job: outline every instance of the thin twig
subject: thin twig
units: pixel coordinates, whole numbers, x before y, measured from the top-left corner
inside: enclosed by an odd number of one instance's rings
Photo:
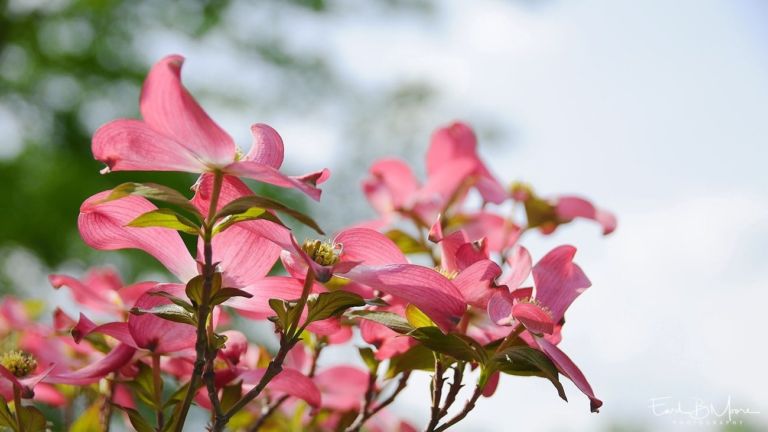
[[[441,432],[446,430],[450,427],[454,425],[459,422],[466,417],[471,410],[474,409],[476,403],[482,393],[483,387],[476,386],[475,390],[472,396],[466,403],[462,411],[452,418],[447,422],[435,429],[434,428],[434,432]]]
[[[444,368],[439,356],[440,355],[435,354],[435,372],[433,376],[432,387],[432,402],[430,422],[428,424],[425,430],[427,432],[432,432],[437,425],[441,417],[440,416],[441,409],[440,408],[442,397],[443,378]]]
[[[156,415],[157,429],[162,430],[164,426],[164,418],[162,396],[162,378],[160,374],[161,371],[160,366],[160,357],[157,353],[152,353],[152,368],[154,401],[156,405]]]
[[[257,432],[264,424],[269,417],[284,403],[289,399],[290,395],[283,395],[270,404],[266,406],[261,415],[248,431],[249,432]],[[315,376],[318,360],[321,352],[325,346],[323,342],[318,342],[318,344],[314,350],[308,377],[311,378]]]
[[[462,383],[464,371],[464,363],[457,363],[453,369],[454,370],[453,379],[446,397],[445,402],[440,412],[439,417],[442,418],[447,414],[449,409],[453,404],[459,392],[462,387]]]

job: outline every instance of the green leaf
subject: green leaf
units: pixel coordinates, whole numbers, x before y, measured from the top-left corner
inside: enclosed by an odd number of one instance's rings
[[[151,314],[163,319],[179,323],[195,326],[197,325],[194,315],[186,310],[184,308],[174,304],[157,305],[149,309],[146,309],[135,307],[130,310],[131,313],[136,315]]]
[[[308,301],[308,310],[307,323],[326,319],[340,314],[352,307],[364,306],[366,304],[364,299],[360,296],[354,293],[346,291],[335,291],[331,292],[325,292],[321,293],[313,300]]]
[[[0,426],[6,426],[11,428],[15,428],[16,423],[13,415],[8,407],[7,402],[1,395],[0,397]]]
[[[195,309],[193,305],[184,300],[165,291],[150,291],[148,294],[152,296],[157,296],[169,299],[171,301],[175,304],[183,308],[191,313],[194,313]]]
[[[412,326],[416,328],[425,327],[435,327],[436,325],[431,319],[413,304],[407,304],[405,311],[405,315],[407,320]]]
[[[385,326],[398,333],[407,334],[414,330],[414,327],[410,325],[406,319],[399,315],[391,312],[363,310],[349,311],[346,315],[351,318],[360,318],[376,322]]]
[[[404,254],[427,252],[431,251],[426,246],[408,234],[401,230],[397,229],[393,229],[385,233],[388,238],[393,241]]]
[[[404,353],[396,355],[390,359],[389,366],[386,375],[387,379],[393,378],[402,372],[414,370],[419,370],[430,371],[434,370],[434,355],[432,351],[423,345],[416,345]]]
[[[303,224],[308,226],[322,235],[324,233],[315,221],[308,216],[296,210],[290,208],[278,202],[268,198],[255,195],[251,195],[233,200],[221,209],[216,216],[217,220],[228,216],[243,213],[254,207],[262,209],[269,209],[279,211],[292,217]]]
[[[259,207],[252,207],[243,212],[227,216],[221,219],[214,229],[214,235],[222,232],[231,226],[237,223],[247,221],[261,219],[266,219],[274,221],[277,218],[272,218],[273,215],[269,213],[264,209]],[[280,225],[283,223],[277,220]]]
[[[242,392],[242,382],[238,380],[237,384],[225,386],[222,391],[221,404],[222,409],[226,412],[240,399]]]
[[[438,327],[419,327],[408,334],[420,342],[425,346],[430,349],[437,352],[448,355],[456,359],[464,361],[476,361],[483,364],[485,354],[481,346],[476,346],[470,343],[465,339],[455,334],[443,334]]]
[[[289,315],[289,307],[286,301],[279,299],[274,298],[268,300],[269,306],[276,312],[276,316],[270,318],[270,320],[274,322],[278,325],[280,329],[287,329],[290,322],[288,321]]]
[[[538,376],[546,378],[555,386],[560,397],[567,401],[566,395],[562,385],[559,380],[559,374],[557,368],[545,354],[537,350],[527,346],[520,345],[508,348],[494,356],[490,366],[494,369],[510,375],[527,376]]]
[[[217,305],[223,303],[229,299],[233,297],[242,297],[249,298],[253,297],[253,295],[245,291],[236,288],[226,287],[218,290],[212,297],[210,303],[212,305]]]
[[[214,350],[218,350],[222,349],[225,345],[228,339],[227,335],[213,333],[212,338],[210,342],[211,346]]]
[[[124,382],[140,400],[153,409],[157,410],[157,404],[154,399],[154,385],[151,367],[141,362],[137,362],[139,371],[133,379]]]
[[[554,228],[562,222],[557,215],[556,208],[547,201],[537,197],[532,194],[524,203],[528,227],[533,228],[541,227],[544,228]]]
[[[22,406],[17,408],[21,419],[21,422],[24,426],[24,430],[28,432],[43,432],[47,430],[47,422],[44,414],[39,409],[34,406]]]
[[[202,275],[198,275],[191,279],[186,285],[185,292],[188,298],[192,301],[194,305],[199,305],[203,303],[204,287],[205,277]],[[211,290],[210,292],[211,298],[217,294],[221,288],[222,284],[222,276],[220,272],[215,272],[212,278],[211,285]]]
[[[69,428],[69,432],[88,432],[100,430],[102,429],[100,418],[102,404],[97,401],[85,410]]]
[[[152,183],[140,183],[128,182],[115,187],[110,194],[105,198],[103,202],[114,200],[130,195],[138,195],[150,199],[164,202],[175,205],[199,217],[202,217],[198,209],[181,193],[169,187]]]
[[[376,359],[373,350],[369,347],[361,347],[357,349],[361,358],[368,368],[371,373],[376,374],[380,361]]]
[[[112,405],[125,412],[129,416],[129,420],[131,424],[136,432],[155,432],[155,430],[146,419],[143,418],[139,412],[134,409],[114,404]]]
[[[169,228],[193,235],[199,235],[200,231],[200,227],[196,224],[187,218],[170,209],[162,208],[144,213],[125,225],[131,227],[156,227]]]

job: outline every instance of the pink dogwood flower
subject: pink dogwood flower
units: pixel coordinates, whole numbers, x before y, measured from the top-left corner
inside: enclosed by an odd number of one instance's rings
[[[178,55],[172,55],[164,58],[154,65],[145,80],[140,99],[140,110],[144,120],[124,119],[114,120],[98,129],[93,136],[92,149],[95,158],[108,166],[102,172],[133,170],[138,171],[180,171],[198,173],[219,171],[228,174],[250,178],[277,186],[297,189],[318,200],[321,192],[316,186],[327,179],[329,172],[324,170],[298,177],[287,176],[278,171],[283,161],[284,152],[282,139],[275,130],[264,124],[254,124],[251,128],[253,142],[250,151],[243,156],[230,136],[216,124],[200,106],[181,83],[181,69],[184,58]]]
[[[427,155],[427,180],[422,186],[406,162],[396,159],[383,159],[373,164],[369,170],[370,177],[363,182],[363,189],[370,203],[383,219],[368,225],[375,226],[391,223],[396,213],[416,219],[424,226],[451,205],[462,202],[469,188],[473,186],[478,190],[485,201],[501,204],[507,197],[505,190],[490,172],[477,154],[475,134],[469,126],[458,121],[434,131]]]
[[[528,332],[520,335],[526,342],[544,352],[553,362],[563,375],[567,376],[590,400],[591,411],[596,412],[603,403],[595,395],[590,385],[583,374],[571,359],[556,346],[560,339],[560,329],[566,310],[578,296],[591,286],[591,283],[579,266],[572,261],[577,249],[567,244],[554,249],[542,258],[532,269],[535,288],[519,288],[509,292],[501,292],[493,296],[488,306],[488,312],[493,322],[511,324],[522,324]],[[511,259],[513,270],[507,277],[509,283],[523,282],[530,272],[530,257],[526,251],[519,250]]]

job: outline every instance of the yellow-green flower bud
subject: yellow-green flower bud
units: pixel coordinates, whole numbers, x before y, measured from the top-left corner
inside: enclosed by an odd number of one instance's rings
[[[26,376],[36,369],[37,365],[36,359],[30,354],[22,351],[14,350],[15,351],[10,351],[0,355],[0,364],[15,376],[21,378]]]
[[[314,261],[318,264],[324,266],[330,266],[335,264],[340,260],[339,256],[341,249],[339,244],[334,244],[328,241],[314,240],[306,240],[302,246],[302,250]]]

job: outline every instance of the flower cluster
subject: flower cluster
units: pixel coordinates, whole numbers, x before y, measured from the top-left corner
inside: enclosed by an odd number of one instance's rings
[[[426,370],[432,378],[430,419],[424,419],[427,431],[444,431],[466,417],[480,397],[493,395],[501,374],[545,377],[565,400],[561,377],[569,378],[589,399],[592,412],[602,405],[579,368],[559,347],[567,307],[592,284],[573,259],[577,249],[567,245],[554,248],[535,263],[520,239],[536,231],[546,235],[577,218],[594,219],[606,235],[616,228],[614,216],[575,196],[541,197],[523,182],[504,187],[478,157],[476,137],[469,125],[456,122],[435,131],[427,155],[426,180],[420,181],[405,162],[395,159],[380,160],[371,167],[362,190],[379,217],[326,237],[314,219],[277,201],[254,193],[243,178],[300,191],[318,201],[328,170],[292,177],[281,172],[284,152],[281,136],[267,124],[252,125],[253,142],[247,154],[239,150],[231,137],[209,118],[181,83],[182,57],[168,56],[151,68],[140,97],[141,120],[117,119],[96,130],[92,145],[94,157],[108,166],[103,171],[181,171],[199,174],[192,197],[158,184],[126,183],[84,200],[77,222],[83,241],[96,250],[140,249],[161,262],[176,280],[125,284],[112,268],[95,268],[81,279],[59,274],[49,276],[53,288],[67,288],[82,310],[76,318],[57,308],[51,325],[39,324],[33,306],[8,297],[0,305],[0,425],[19,431],[45,430],[47,421],[36,404],[65,408],[81,400],[89,406],[74,424],[86,430],[106,429],[121,418],[138,431],[182,431],[192,405],[208,412],[208,430],[284,430],[409,431],[415,428],[386,410],[406,386],[411,375]],[[328,365],[319,361],[325,347],[340,344],[357,344],[360,357],[353,365]],[[236,328],[243,320],[268,321],[275,334],[276,349],[271,350]],[[286,216],[317,231],[318,237],[299,241],[284,220]],[[197,248],[192,254],[181,236],[195,236]],[[457,404],[462,386],[472,389],[468,401]],[[459,413],[448,415],[455,404]]]

